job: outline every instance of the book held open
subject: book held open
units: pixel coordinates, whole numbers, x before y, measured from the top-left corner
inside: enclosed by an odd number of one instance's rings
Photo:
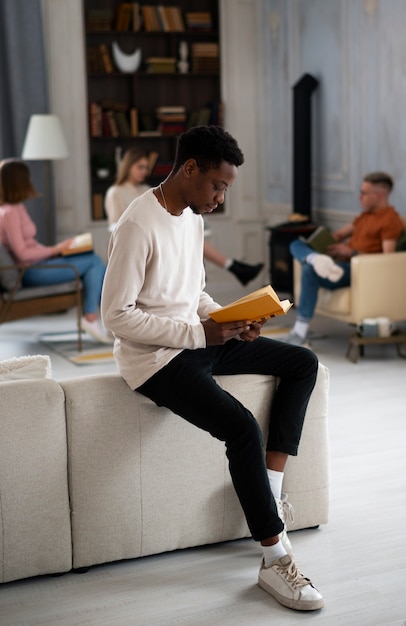
[[[319,226],[307,239],[304,239],[304,242],[311,246],[315,251],[325,255],[328,246],[337,242],[334,238],[331,233],[327,228],[323,226]]]
[[[247,320],[253,322],[268,318],[286,314],[293,305],[289,300],[280,300],[273,288],[269,285],[264,287],[251,293],[246,296],[210,313],[209,316],[218,323]]]
[[[91,232],[87,232],[81,234],[74,237],[70,247],[63,250],[62,255],[65,256],[87,252],[93,251],[93,238]]]

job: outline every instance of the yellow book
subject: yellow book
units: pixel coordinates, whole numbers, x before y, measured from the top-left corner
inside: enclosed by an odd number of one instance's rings
[[[273,288],[269,285],[264,287],[251,293],[246,296],[210,313],[210,317],[219,323],[235,321],[242,321],[246,320],[252,322],[258,321],[285,314],[294,305],[288,300],[280,300]]]
[[[62,255],[65,256],[87,252],[93,251],[93,240],[92,233],[88,232],[78,235],[72,239],[74,240],[69,247],[63,250]]]

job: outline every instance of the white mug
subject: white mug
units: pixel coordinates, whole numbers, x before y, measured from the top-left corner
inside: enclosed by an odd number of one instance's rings
[[[378,333],[379,337],[389,337],[393,333],[394,327],[394,326],[392,322],[389,318],[385,317],[378,317],[376,320],[378,327]]]
[[[362,336],[367,337],[378,337],[378,324],[376,318],[365,318],[361,323],[357,325],[357,330]]]

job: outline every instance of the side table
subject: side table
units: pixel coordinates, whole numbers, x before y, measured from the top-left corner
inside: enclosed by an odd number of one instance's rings
[[[406,358],[406,334],[404,333],[396,332],[387,337],[364,337],[356,333],[350,337],[346,354],[346,358],[354,363],[357,363],[359,356],[363,354],[364,346],[380,344],[395,344],[398,355],[402,358]]]

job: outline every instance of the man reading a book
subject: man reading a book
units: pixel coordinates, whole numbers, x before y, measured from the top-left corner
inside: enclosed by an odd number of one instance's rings
[[[363,178],[360,194],[361,213],[351,222],[332,234],[335,243],[328,245],[325,255],[315,251],[312,245],[298,239],[292,242],[290,246],[291,255],[302,263],[301,290],[295,325],[284,341],[294,345],[308,345],[307,338],[309,326],[315,312],[319,287],[333,290],[350,286],[351,274],[350,260],[353,255],[383,252],[390,253],[395,251],[397,241],[404,229],[402,221],[395,209],[389,205],[389,196],[393,188],[393,179],[385,172],[373,172]]]
[[[283,520],[284,510],[288,505],[282,491],[283,472],[288,455],[297,454],[306,408],[315,383],[318,366],[317,357],[309,350],[259,336],[262,323],[250,320],[217,322],[208,315],[220,306],[205,292],[205,272],[203,262],[204,226],[202,216],[213,211],[223,202],[226,191],[234,182],[244,157],[235,139],[219,126],[192,127],[179,137],[173,170],[162,183],[133,201],[118,222],[109,242],[109,256],[102,296],[102,314],[105,325],[115,336],[114,352],[119,371],[129,386],[225,443],[231,476],[253,537],[262,545],[263,555],[258,584],[285,606],[300,610],[314,610],[323,607],[323,597],[296,566]],[[213,376],[246,373],[271,374],[281,379],[269,412],[269,431],[265,455],[261,431],[255,417],[238,401],[219,387]]]

